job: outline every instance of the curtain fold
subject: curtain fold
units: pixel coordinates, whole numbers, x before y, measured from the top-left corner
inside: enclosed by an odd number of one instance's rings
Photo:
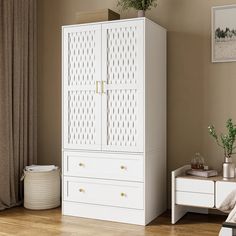
[[[37,35],[36,18],[36,0],[0,0],[0,210],[20,204],[23,198],[22,185],[20,178],[24,166],[36,163],[37,159],[37,95],[37,70],[36,65],[37,61],[37,43],[36,39]]]

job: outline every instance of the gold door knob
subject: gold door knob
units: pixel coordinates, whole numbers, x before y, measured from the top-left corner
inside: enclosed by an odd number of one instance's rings
[[[79,193],[80,191],[81,193],[86,191],[83,189],[79,189]]]
[[[98,93],[98,81],[96,81],[96,93]]]
[[[120,168],[123,170],[124,170],[128,169],[126,167],[122,165]]]
[[[102,81],[102,94],[106,94],[104,84],[105,86],[106,81]]]
[[[121,197],[126,197],[126,194],[122,192],[121,195]]]
[[[79,163],[80,168],[81,167],[82,167],[86,166],[82,163]]]

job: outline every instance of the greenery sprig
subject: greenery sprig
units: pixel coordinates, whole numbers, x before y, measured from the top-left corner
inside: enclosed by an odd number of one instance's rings
[[[156,7],[157,5],[157,0],[118,0],[118,4],[117,5],[121,7],[122,7],[123,10],[126,10],[130,8],[133,8],[137,10],[144,10],[144,11],[152,9],[150,8],[152,7]]]
[[[228,132],[228,134],[221,134],[218,136],[215,129],[214,125],[212,125],[208,127],[209,133],[215,140],[218,146],[222,147],[224,150],[224,155],[229,158],[234,154],[236,154],[235,152],[232,152],[236,149],[236,145],[235,147],[234,144],[236,140],[236,125],[233,124],[232,119],[228,119],[226,123],[226,127]]]

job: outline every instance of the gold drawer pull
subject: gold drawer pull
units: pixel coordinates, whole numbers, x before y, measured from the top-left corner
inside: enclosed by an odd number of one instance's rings
[[[121,197],[126,197],[127,195],[125,193],[121,193]]]
[[[120,168],[123,170],[124,170],[128,169],[126,167],[122,165]]]
[[[80,168],[81,167],[82,167],[86,166],[82,163],[79,163]]]
[[[80,192],[82,193],[86,191],[83,189],[79,189],[79,193]]]

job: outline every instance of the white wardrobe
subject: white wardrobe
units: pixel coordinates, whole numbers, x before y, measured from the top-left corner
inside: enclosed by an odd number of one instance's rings
[[[67,215],[145,225],[151,221],[166,210],[166,79],[166,30],[146,18],[133,19],[78,25],[64,26],[62,32],[63,51],[62,62],[63,66],[62,117],[62,149],[63,179],[62,208],[63,214]]]

